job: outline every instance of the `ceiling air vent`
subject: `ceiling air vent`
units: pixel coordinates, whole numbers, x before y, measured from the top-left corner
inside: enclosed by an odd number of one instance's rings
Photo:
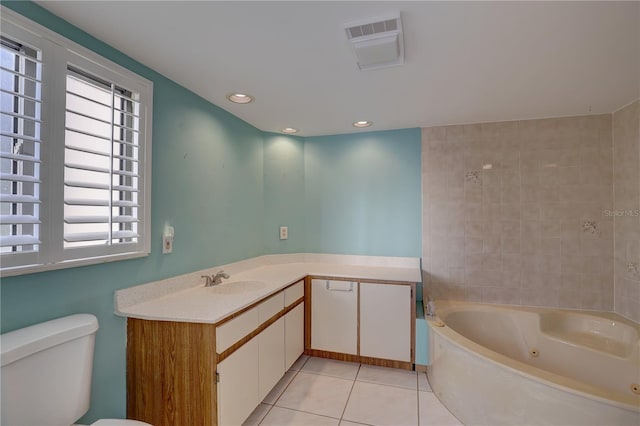
[[[404,61],[404,51],[402,29],[400,14],[380,18],[376,18],[353,22],[345,24],[346,33],[356,57],[357,63],[360,70],[369,70],[393,66],[402,65]]]

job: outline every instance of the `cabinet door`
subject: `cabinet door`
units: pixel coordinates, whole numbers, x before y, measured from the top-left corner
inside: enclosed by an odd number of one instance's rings
[[[304,303],[301,303],[292,310],[284,317],[285,321],[285,371],[288,370],[304,351]]]
[[[360,283],[360,355],[386,359],[411,362],[411,301],[411,287],[406,285]]]
[[[281,317],[258,335],[259,343],[259,401],[262,401],[282,377],[285,371],[285,325],[284,318]]]
[[[218,425],[241,425],[261,401],[259,393],[259,374],[258,370],[259,340],[256,336],[223,361],[218,364],[217,369],[219,376],[219,382],[217,387],[218,397]]]
[[[358,282],[313,279],[311,286],[312,290],[311,307],[311,345],[313,349],[350,354],[357,354],[357,332]]]

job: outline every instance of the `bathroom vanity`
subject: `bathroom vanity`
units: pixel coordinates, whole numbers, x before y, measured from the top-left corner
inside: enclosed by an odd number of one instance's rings
[[[358,280],[330,277],[311,277],[307,278],[307,305],[309,309],[306,323],[307,329],[305,351],[308,355],[389,367],[412,369],[415,357],[415,282]]]
[[[217,288],[200,286],[144,295],[149,289],[126,289],[116,296],[116,312],[127,317],[127,417],[145,421],[156,425],[240,425],[274,387],[299,356],[304,353],[315,356],[407,369],[413,368],[415,352],[415,288],[420,268],[373,267],[298,263],[266,266],[245,270]],[[126,298],[133,299],[134,303],[125,303]]]
[[[127,417],[137,419],[145,418],[154,425],[241,424],[281,378],[285,372],[304,351],[304,282],[299,281],[268,297],[214,324],[149,320],[129,318],[127,325]]]

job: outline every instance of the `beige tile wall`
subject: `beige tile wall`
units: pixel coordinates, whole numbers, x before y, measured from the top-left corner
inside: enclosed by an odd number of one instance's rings
[[[615,311],[640,323],[640,100],[632,104],[618,111],[613,114],[613,160],[614,208],[612,212],[614,220],[614,270],[615,292]]]
[[[437,297],[496,303],[611,310],[614,302],[613,265],[614,218],[605,214],[613,208],[612,115],[590,116],[425,128],[422,133],[423,155],[423,258],[425,291]]]

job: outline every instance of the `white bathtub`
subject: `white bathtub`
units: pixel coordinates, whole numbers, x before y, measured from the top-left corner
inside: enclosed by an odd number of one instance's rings
[[[434,320],[429,320],[431,365],[428,374],[432,388],[453,414],[465,424],[503,425],[640,425],[640,395],[634,392],[640,385],[640,326],[615,314],[538,308],[520,308],[457,302],[439,302],[437,306],[438,317],[446,324],[439,328]]]

